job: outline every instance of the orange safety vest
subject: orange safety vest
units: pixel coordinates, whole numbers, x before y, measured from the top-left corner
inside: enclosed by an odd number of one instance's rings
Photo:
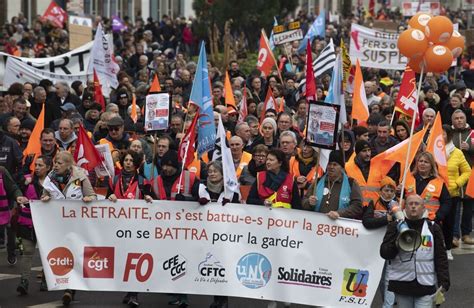
[[[428,218],[433,221],[440,206],[439,198],[441,194],[444,183],[441,177],[436,177],[428,183],[423,191],[420,195],[423,198],[425,207],[428,211]],[[407,196],[411,194],[416,194],[416,180],[410,171],[406,178],[406,186]]]
[[[171,189],[171,195],[169,199],[166,193],[163,183],[162,177],[159,176],[149,181],[156,196],[158,200],[175,200],[175,198],[178,193],[178,185],[181,178],[181,184],[180,193],[186,197],[192,197],[192,187],[194,183],[195,179],[195,174],[186,170],[185,169],[175,181]]]
[[[376,169],[378,169],[371,165],[367,182],[359,167],[356,165],[355,160],[351,161],[349,160],[346,164],[345,170],[348,176],[354,178],[358,183],[361,189],[363,200],[363,206],[368,206],[370,200],[376,201],[379,197],[380,183],[381,178]]]
[[[289,173],[276,192],[267,187],[263,185],[266,179],[266,175],[267,171],[257,172],[257,184],[258,194],[261,199],[267,199],[272,201],[272,207],[279,208],[281,207],[286,208],[291,208],[292,194],[294,180],[291,174]]]
[[[292,156],[290,160],[289,165],[290,174],[292,174],[294,178],[296,178],[302,175],[300,172],[299,167],[300,162],[297,160],[295,156]],[[316,170],[317,170],[316,166],[313,166],[306,176],[305,174],[308,183],[310,184],[314,181],[316,174]],[[319,177],[321,175],[319,171],[320,171],[318,167],[318,175]]]
[[[247,152],[243,151],[242,156],[240,160],[240,162],[236,169],[236,175],[239,180],[241,174],[244,167],[248,165],[252,158],[252,154],[251,154]]]

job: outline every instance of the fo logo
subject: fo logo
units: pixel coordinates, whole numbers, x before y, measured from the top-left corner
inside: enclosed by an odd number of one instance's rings
[[[59,276],[63,276],[69,273],[73,269],[74,265],[74,258],[72,252],[68,248],[64,247],[57,247],[50,251],[47,257],[48,263],[54,275]]]
[[[246,287],[252,289],[257,289],[263,287],[267,284],[271,277],[271,273],[272,269],[270,261],[262,254],[254,253],[250,253],[243,256],[238,262],[236,268],[236,272],[238,280]]]
[[[114,278],[114,247],[84,247],[83,274],[84,278]]]
[[[343,281],[342,290],[341,294],[346,296],[365,297],[367,294],[367,288],[368,284],[369,272],[365,270],[354,269],[346,268],[344,271],[344,276]]]

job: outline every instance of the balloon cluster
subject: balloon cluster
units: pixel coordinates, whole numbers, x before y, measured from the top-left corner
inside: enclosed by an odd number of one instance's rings
[[[401,53],[409,59],[408,64],[415,72],[420,73],[423,67],[423,72],[432,72],[439,73],[447,71],[451,65],[453,60],[461,55],[465,45],[465,39],[459,32],[454,30],[452,22],[446,16],[438,16],[434,17],[430,14],[420,12],[413,16],[408,22],[409,28],[400,35],[398,41],[398,47]]]

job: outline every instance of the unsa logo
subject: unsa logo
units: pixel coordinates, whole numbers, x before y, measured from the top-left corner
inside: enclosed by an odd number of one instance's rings
[[[48,263],[54,275],[59,276],[63,276],[69,273],[73,269],[74,265],[74,258],[72,252],[68,248],[64,247],[58,247],[53,249],[48,253],[47,257]]]
[[[243,256],[238,262],[236,268],[236,274],[239,281],[246,287],[252,289],[257,289],[265,286],[270,281],[272,269],[270,261],[263,255],[258,253],[250,253]]]

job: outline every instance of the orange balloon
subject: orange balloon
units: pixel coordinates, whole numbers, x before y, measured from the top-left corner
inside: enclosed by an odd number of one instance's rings
[[[450,39],[444,44],[443,45],[450,49],[453,54],[454,59],[455,58],[459,57],[462,53],[465,47],[465,39],[458,31],[454,30],[452,35]]]
[[[428,13],[420,12],[416,14],[409,20],[408,25],[412,28],[420,30],[424,32],[425,31],[425,27],[430,19],[432,18],[432,15]]]
[[[405,57],[410,58],[417,58],[422,56],[428,47],[429,43],[423,32],[417,29],[408,29],[401,33],[398,39],[398,47],[400,51]]]
[[[451,21],[447,17],[443,16],[437,16],[430,19],[427,24],[425,28],[425,34],[429,41],[435,44],[444,44],[451,38],[453,31],[453,25]]]
[[[423,68],[424,66],[423,57],[418,57],[420,58],[413,58],[409,59],[408,63],[407,64],[411,69],[417,73],[421,73],[422,66]]]
[[[426,68],[426,72],[430,72],[441,73],[447,71],[450,67],[452,63],[453,59],[453,55],[450,49],[444,46],[440,45],[435,45],[429,47],[425,53],[423,59],[424,64]]]

